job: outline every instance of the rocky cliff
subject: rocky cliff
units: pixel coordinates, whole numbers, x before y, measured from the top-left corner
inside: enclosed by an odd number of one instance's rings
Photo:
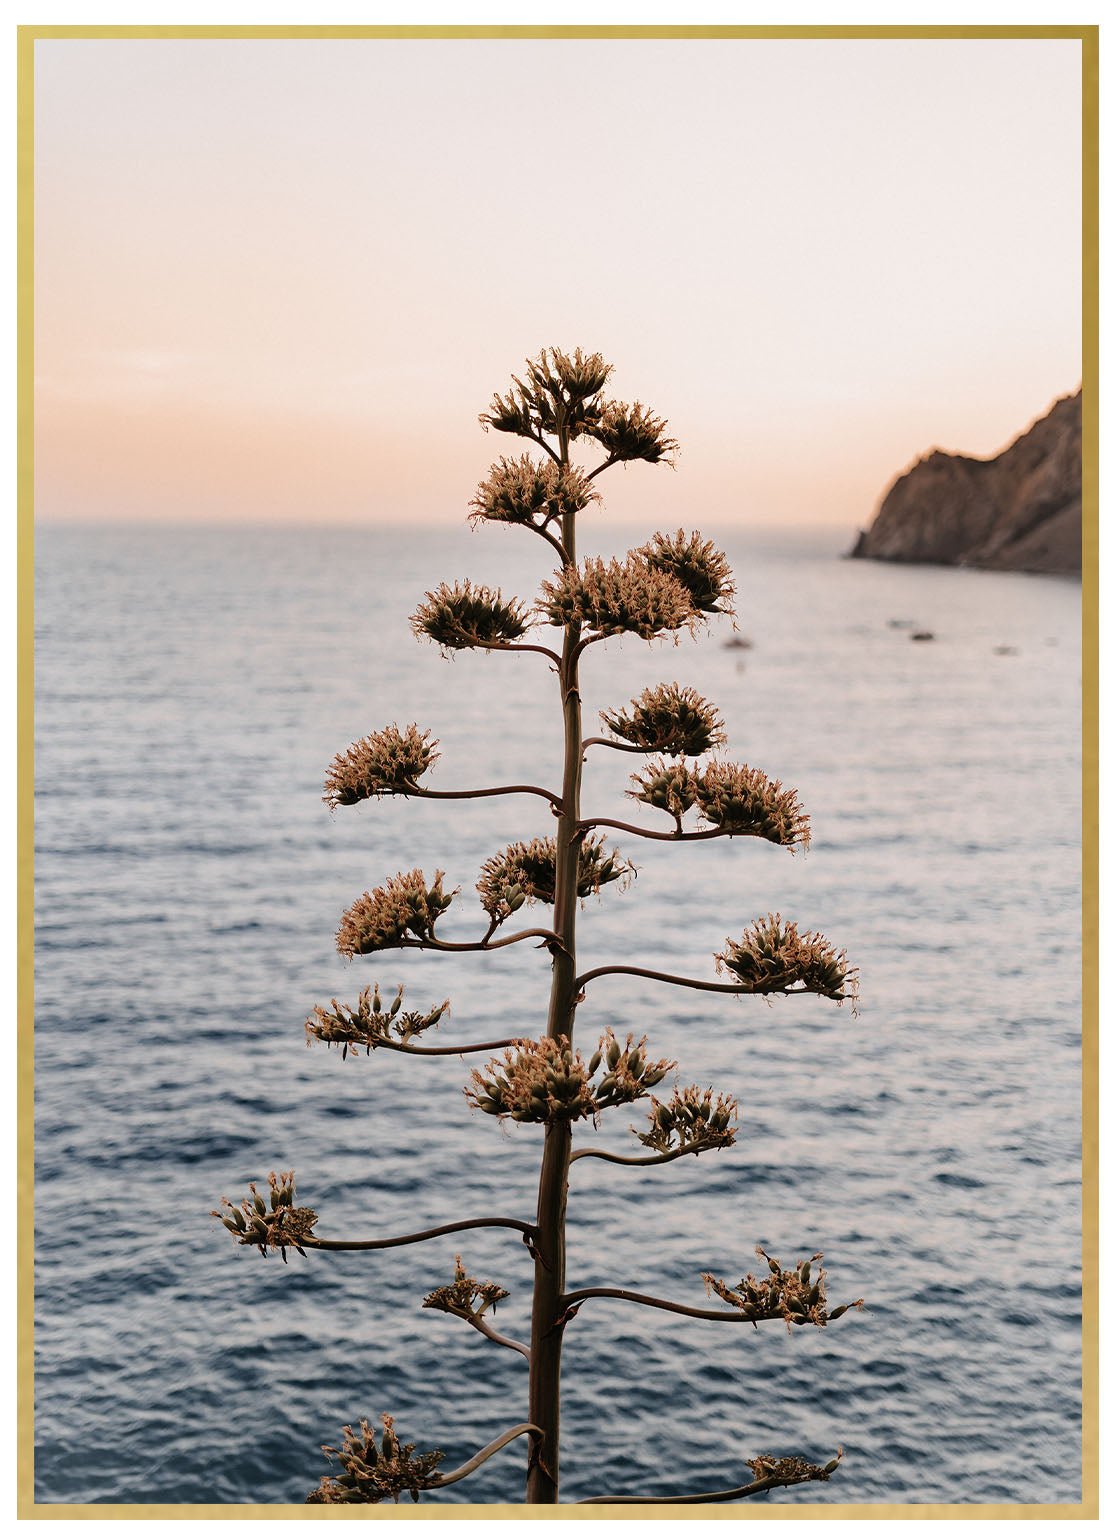
[[[1050,411],[997,456],[986,459],[934,450],[898,478],[886,493],[869,528],[861,533],[850,556],[897,561],[934,563],[1031,572],[1078,573],[1081,569],[1081,397],[1079,391],[1056,401]]]

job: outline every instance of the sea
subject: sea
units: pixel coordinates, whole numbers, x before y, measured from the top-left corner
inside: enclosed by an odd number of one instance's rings
[[[416,866],[461,891],[439,929],[447,940],[475,940],[485,927],[474,885],[483,862],[508,842],[552,831],[550,809],[536,797],[378,802],[329,811],[321,792],[332,755],[371,730],[414,722],[440,740],[433,788],[560,783],[558,686],[542,655],[442,655],[414,638],[407,619],[428,588],[468,576],[529,600],[553,564],[549,548],[518,529],[43,524],[36,533],[35,1494],[40,1503],[297,1504],[317,1485],[344,1424],[391,1413],[402,1438],[456,1466],[527,1413],[525,1361],[422,1300],[463,1265],[509,1291],[492,1323],[511,1338],[529,1335],[531,1260],[513,1230],[481,1229],[389,1251],[267,1256],[235,1244],[210,1211],[274,1169],[291,1169],[323,1236],[373,1239],[478,1215],[534,1216],[540,1133],[471,1111],[461,1087],[485,1057],[349,1056],[305,1042],[306,1015],[373,982],[422,1010],[449,998],[437,1042],[537,1035],[545,1019],[550,959],[528,943],[485,955],[402,952],[344,962],[333,943],[341,912],[363,891]],[[588,649],[582,668],[587,732],[650,683],[689,683],[720,707],[729,754],[798,789],[814,834],[804,855],[745,838],[679,845],[614,836],[638,877],[586,901],[579,919],[580,970],[618,962],[713,980],[715,952],[769,911],[824,933],[860,969],[860,1010],[823,1000],[734,998],[616,974],[593,983],[577,1018],[578,1045],[630,1031],[678,1065],[675,1079],[739,1097],[736,1146],[646,1170],[584,1159],[570,1172],[568,1284],[612,1286],[707,1307],[703,1272],[735,1284],[771,1251],[786,1265],[823,1252],[830,1303],[866,1302],[823,1329],[712,1323],[605,1298],[588,1301],[565,1333],[562,1498],[718,1491],[747,1483],[755,1455],[844,1458],[830,1481],[774,1491],[757,1503],[1073,1503],[1081,1498],[1081,920],[1080,583],[1066,578],[844,561],[850,531],[716,526],[738,580],[738,631],[723,621],[677,643],[617,639]],[[636,758],[594,747],[586,756],[584,815],[670,826],[624,796]],[[527,1449],[520,1440],[429,1503],[521,1502]],[[638,1155],[638,1107],[576,1128],[583,1145]],[[586,522],[584,548],[611,555],[650,533]]]

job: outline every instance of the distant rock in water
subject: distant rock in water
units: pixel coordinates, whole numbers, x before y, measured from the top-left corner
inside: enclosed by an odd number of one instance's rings
[[[1050,411],[997,456],[987,459],[935,450],[897,478],[884,497],[869,529],[862,531],[850,556],[869,559],[971,566],[989,569],[1068,574],[1081,572],[1081,396],[1079,391],[1056,401]]]

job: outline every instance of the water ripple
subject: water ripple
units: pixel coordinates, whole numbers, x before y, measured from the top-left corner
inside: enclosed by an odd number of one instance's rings
[[[313,1003],[403,981],[414,1000],[453,999],[443,1041],[530,1033],[546,1008],[546,956],[515,948],[488,958],[399,956],[347,966],[332,951],[340,911],[368,885],[412,864],[446,868],[465,936],[481,911],[470,888],[481,862],[504,842],[547,831],[527,798],[323,810],[320,779],[335,749],[390,720],[431,726],[441,738],[443,786],[540,780],[561,761],[551,698],[528,660],[439,657],[408,645],[412,601],[453,570],[531,592],[535,552],[480,534],[418,541],[391,531],[134,531],[46,526],[37,542],[37,1497],[54,1502],[300,1502],[324,1470],[319,1450],[348,1420],[393,1411],[404,1435],[460,1461],[520,1414],[523,1364],[420,1301],[451,1274],[454,1254],[510,1290],[497,1324],[513,1336],[529,1332],[530,1258],[518,1240],[487,1230],[402,1251],[269,1260],[233,1247],[208,1214],[220,1195],[289,1162],[331,1235],[382,1235],[472,1212],[533,1213],[539,1140],[471,1114],[460,1092],[471,1060],[358,1059],[306,1050],[301,1025]],[[685,1079],[739,1094],[742,1132],[734,1150],[642,1173],[586,1160],[571,1172],[569,1278],[618,1284],[704,1306],[703,1269],[734,1282],[755,1264],[755,1243],[795,1259],[823,1249],[833,1298],[868,1300],[823,1333],[721,1326],[590,1300],[566,1333],[563,1423],[566,1491],[703,1489],[747,1479],[744,1456],[766,1451],[847,1456],[835,1481],[771,1494],[767,1502],[1075,1502],[1080,1494],[1078,586],[1022,577],[842,563],[803,544],[755,548],[733,536],[746,628],[756,641],[744,667],[713,639],[663,652],[620,641],[585,659],[588,715],[662,677],[698,684],[727,717],[734,753],[799,786],[817,841],[804,860],[748,840],[640,850],[638,884],[586,902],[580,930],[586,967],[620,958],[712,978],[712,953],[756,914],[775,908],[831,935],[861,967],[862,1015],[815,1002],[722,1001],[615,976],[588,992],[579,1032],[644,1030]],[[513,1448],[443,1496],[449,1504],[517,1496],[524,1461]],[[584,808],[617,814],[631,766],[605,754],[587,762]],[[887,619],[918,615],[950,644],[912,652]],[[1055,639],[991,670],[990,647],[1030,636]],[[635,1149],[624,1113],[579,1138]]]

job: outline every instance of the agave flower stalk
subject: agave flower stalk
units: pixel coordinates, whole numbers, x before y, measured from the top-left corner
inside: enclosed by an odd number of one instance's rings
[[[335,1468],[308,1497],[312,1504],[371,1504],[438,1491],[526,1437],[525,1496],[529,1504],[557,1504],[560,1492],[562,1347],[565,1333],[588,1302],[606,1302],[719,1324],[738,1331],[780,1321],[790,1330],[827,1327],[863,1301],[829,1307],[820,1252],[787,1268],[759,1247],[766,1271],[731,1284],[706,1271],[705,1288],[719,1303],[695,1304],[612,1283],[569,1284],[566,1275],[566,1216],[572,1165],[589,1157],[625,1167],[649,1167],[733,1149],[739,1134],[739,1102],[730,1088],[666,1083],[679,1066],[654,1054],[645,1035],[620,1024],[577,1044],[577,1017],[595,980],[619,974],[736,998],[810,995],[856,1004],[857,970],[824,937],[774,913],[755,920],[713,957],[720,979],[686,978],[625,959],[579,972],[577,936],[582,907],[627,890],[636,870],[604,830],[671,842],[756,837],[792,851],[808,845],[810,825],[796,792],[755,767],[724,758],[725,727],[718,710],[691,686],[663,683],[599,714],[608,736],[583,736],[581,663],[588,647],[622,635],[666,641],[732,614],[736,589],[726,555],[697,531],[657,534],[619,560],[578,554],[578,518],[600,504],[596,480],[613,465],[674,463],[678,448],[665,419],[638,401],[631,405],[605,396],[613,369],[599,354],[548,348],[531,361],[479,418],[484,429],[529,441],[528,453],[498,459],[468,506],[470,522],[529,530],[543,539],[559,563],[531,603],[467,578],[427,591],[410,620],[416,637],[434,642],[445,653],[527,653],[544,656],[559,686],[564,750],[548,782],[457,790],[436,784],[442,747],[416,723],[373,730],[333,757],[323,797],[332,811],[393,798],[469,799],[528,794],[549,804],[550,827],[492,854],[475,883],[484,927],[470,940],[443,935],[473,900],[419,869],[384,876],[348,906],[337,929],[337,950],[354,961],[386,951],[487,952],[532,940],[551,975],[547,1017],[504,1039],[431,1042],[450,1010],[448,999],[423,1011],[364,983],[353,1006],[334,998],[306,1019],[306,1040],[339,1050],[364,1073],[376,1049],[421,1056],[482,1053],[490,1056],[463,1087],[468,1105],[540,1151],[534,1215],[482,1215],[431,1222],[406,1234],[344,1239],[320,1233],[317,1210],[296,1203],[293,1172],[271,1173],[266,1191],[253,1184],[241,1203],[224,1200],[213,1213],[240,1248],[263,1256],[415,1247],[478,1230],[504,1231],[525,1245],[534,1264],[529,1329],[521,1340],[496,1329],[491,1319],[509,1295],[497,1282],[474,1278],[456,1255],[452,1280],[425,1293],[423,1307],[464,1322],[494,1346],[513,1351],[528,1366],[521,1417],[455,1471],[441,1472],[442,1452],[402,1442],[389,1415],[347,1423],[340,1446],[322,1446]],[[587,750],[595,745],[648,757],[627,794],[647,810],[648,827],[581,811],[582,775]],[[832,1476],[840,1460],[759,1454],[747,1461],[752,1480],[653,1501],[725,1503]],[[639,1103],[646,1116],[630,1155],[582,1140],[583,1130]],[[508,922],[527,905],[548,908],[547,924],[515,931]],[[580,1501],[632,1503],[647,1499],[623,1493]],[[557,629],[558,643],[531,639],[539,626]],[[652,827],[659,812],[673,821],[672,830]]]

